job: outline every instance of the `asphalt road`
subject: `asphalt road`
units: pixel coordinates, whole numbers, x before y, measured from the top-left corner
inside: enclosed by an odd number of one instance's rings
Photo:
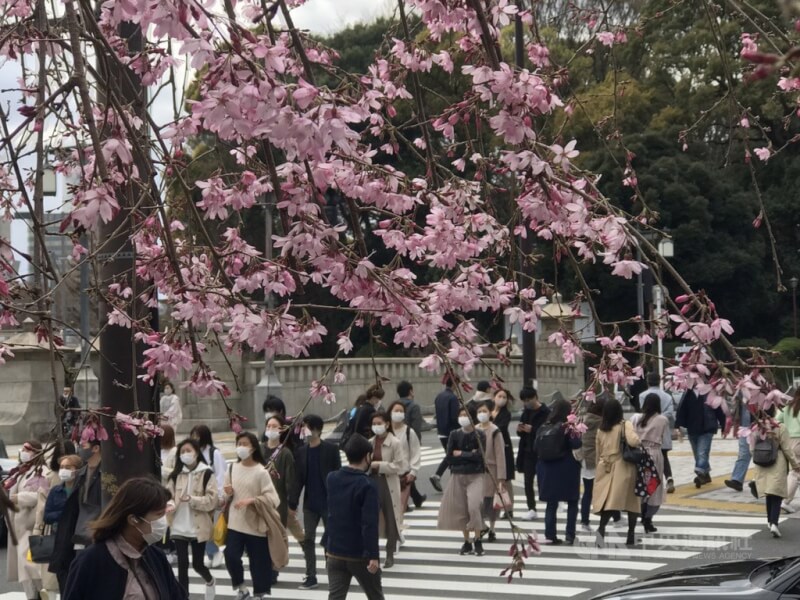
[[[577,546],[543,546],[542,555],[527,559],[524,577],[509,585],[498,575],[508,562],[508,549],[511,539],[509,523],[498,524],[498,542],[486,545],[487,553],[485,557],[459,556],[460,536],[457,532],[437,531],[435,522],[440,495],[433,490],[428,480],[440,459],[442,450],[434,432],[426,432],[423,437],[423,468],[418,487],[429,497],[423,508],[406,515],[406,543],[396,557],[396,566],[383,574],[387,598],[491,598],[502,597],[571,598],[587,600],[597,593],[617,586],[633,578],[645,578],[663,571],[708,563],[800,553],[797,543],[800,538],[800,519],[788,518],[780,524],[784,537],[776,541],[766,529],[766,514],[665,506],[653,521],[660,528],[657,534],[644,536],[641,527],[638,534],[644,541],[640,548],[631,550],[623,545],[624,528],[610,530],[606,549],[596,549],[593,534],[580,534]],[[325,598],[324,569],[320,571],[321,587],[313,592],[295,589],[303,577],[302,560],[296,544],[292,541],[290,566],[281,575],[281,584],[272,590],[275,597],[306,599]],[[25,600],[21,593],[19,584],[7,584],[5,569],[0,569],[0,600]],[[232,596],[224,568],[214,572],[219,581],[217,598]],[[543,506],[539,506],[540,518],[535,522],[516,521],[521,530],[542,532]],[[516,487],[516,516],[523,514],[524,496],[521,487]],[[202,584],[195,576],[189,585],[193,598],[201,598]],[[566,513],[559,512],[559,534],[562,538]],[[6,551],[1,549],[0,560],[5,561]],[[352,598],[364,598],[353,589]]]

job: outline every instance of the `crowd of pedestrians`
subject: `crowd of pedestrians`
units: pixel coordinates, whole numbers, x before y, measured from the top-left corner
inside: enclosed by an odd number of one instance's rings
[[[40,441],[30,440],[20,449],[20,471],[5,487],[15,507],[14,540],[8,555],[8,580],[20,582],[29,600],[48,599],[58,589],[65,600],[84,598],[188,599],[190,567],[205,583],[204,600],[215,599],[218,585],[211,570],[225,565],[237,600],[269,597],[288,561],[289,534],[302,547],[306,574],[300,589],[318,588],[317,557],[324,551],[330,598],[345,598],[354,577],[369,599],[382,599],[381,569],[391,569],[405,540],[404,515],[427,500],[415,487],[421,467],[422,412],[409,381],[397,384],[397,399],[383,406],[384,390],[376,384],[364,392],[348,415],[340,447],[321,439],[324,421],[312,413],[297,421],[287,418],[284,402],[272,395],[264,401],[264,429],[259,437],[246,430],[235,435],[235,461],[226,462],[206,425],[194,426],[189,437],[176,442],[175,428],[181,423],[180,403],[170,385],[162,399],[161,480],[144,478],[127,481],[104,509],[101,501],[103,472],[99,440],[87,440],[76,447],[68,442],[46,454]],[[575,413],[575,405],[560,397],[547,407],[532,387],[520,390],[521,415],[515,430],[520,441],[515,455],[511,433],[514,398],[507,389],[493,389],[487,381],[478,382],[475,394],[465,403],[449,379],[435,399],[436,427],[445,455],[430,483],[443,494],[437,516],[437,528],[461,533],[460,555],[484,555],[484,544],[498,541],[497,519],[514,517],[512,480],[521,474],[527,511],[518,517],[538,520],[537,498],[544,507],[544,544],[575,544],[578,531],[592,532],[592,513],[598,518],[594,542],[605,546],[608,525],[627,515],[626,545],[637,547],[636,528],[640,522],[646,535],[658,531],[654,519],[674,487],[669,455],[676,428],[686,429],[694,457],[694,484],[699,488],[711,482],[710,448],[715,434],[728,423],[735,431],[755,419],[747,404],[737,397],[730,407],[711,408],[704,397],[688,390],[679,403],[661,389],[658,375],[651,372],[635,403],[640,409],[627,421],[620,402],[604,393]],[[755,497],[764,498],[769,530],[777,537],[780,511],[790,512],[800,477],[800,390],[782,411],[768,414],[777,425],[767,435],[739,442],[739,454],[727,486],[741,493],[752,460],[756,477],[746,485]],[[53,536],[53,549],[48,561],[31,561],[31,537]],[[71,415],[72,391],[66,388],[59,404]],[[562,539],[559,535],[558,508],[567,505]],[[99,585],[94,585],[93,572],[108,574]],[[323,533],[321,551],[316,541],[320,526]],[[249,561],[249,579],[244,569],[244,554]],[[340,449],[349,463],[341,467]]]

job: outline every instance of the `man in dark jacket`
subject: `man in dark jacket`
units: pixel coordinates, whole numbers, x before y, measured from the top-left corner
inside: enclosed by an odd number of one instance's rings
[[[377,487],[368,476],[372,454],[372,446],[362,435],[354,434],[347,443],[344,450],[349,464],[337,471],[330,473],[327,480],[328,506],[328,519],[323,541],[327,556],[327,570],[329,582],[329,600],[342,600],[346,598],[352,578],[355,577],[369,600],[384,600],[379,561],[378,527],[379,523],[379,496]]]
[[[73,490],[68,499],[56,530],[53,554],[48,568],[49,572],[56,574],[60,589],[65,589],[67,576],[76,554],[92,543],[92,535],[87,524],[98,518],[101,512],[101,479],[102,475],[101,466],[100,441],[95,440],[81,443],[78,453],[86,465],[77,472]]]
[[[405,422],[409,428],[413,430],[421,443],[422,437],[423,418],[420,405],[414,401],[414,391],[411,383],[404,380],[397,385],[398,400],[405,406]],[[419,492],[416,487],[416,482],[411,482],[410,496],[416,508],[420,508],[427,497]]]
[[[303,521],[305,532],[305,538],[302,545],[306,564],[306,576],[299,589],[313,589],[318,587],[315,549],[316,531],[320,518],[327,531],[327,478],[330,473],[337,471],[342,467],[338,447],[320,439],[323,426],[323,419],[316,415],[306,415],[303,420],[307,432],[306,443],[298,448],[294,453],[295,465],[295,478],[290,484],[287,501],[289,510],[293,513],[297,510],[301,493],[305,490],[303,509]]]
[[[453,390],[453,381],[448,377],[445,381],[445,389],[437,395],[434,402],[435,406],[435,412],[438,436],[443,448],[447,450],[448,439],[451,432],[459,428],[458,417],[460,406],[459,400]],[[448,461],[446,453],[445,456],[438,467],[435,474],[431,476],[430,481],[432,485],[437,491],[442,492],[441,477],[448,467]]]
[[[69,437],[72,429],[77,421],[79,416],[77,410],[81,408],[78,398],[74,396],[72,387],[67,385],[63,389],[62,395],[58,399],[59,406],[62,411],[61,423],[63,432],[65,437]]]
[[[547,419],[549,415],[549,408],[541,403],[536,389],[529,387],[523,387],[520,392],[520,399],[523,404],[523,411],[517,429],[519,437],[519,444],[516,465],[517,471],[524,475],[524,486],[528,511],[522,518],[529,520],[537,518],[534,484],[537,464],[537,455],[534,444],[538,430]]]
[[[676,426],[686,428],[694,457],[696,477],[694,479],[695,486],[698,488],[711,482],[709,457],[713,438],[719,428],[724,428],[726,417],[721,407],[713,408],[706,403],[707,395],[699,395],[690,389],[685,392],[677,411]]]

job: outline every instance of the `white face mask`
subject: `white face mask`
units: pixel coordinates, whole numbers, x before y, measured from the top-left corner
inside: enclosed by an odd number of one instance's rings
[[[490,418],[490,414],[485,412],[481,412],[477,414],[477,418],[480,423],[485,423],[489,422]]]
[[[141,533],[146,544],[150,545],[161,541],[166,533],[168,526],[166,516],[162,516],[153,521],[147,521],[141,518],[141,521],[150,523],[151,532],[147,533],[143,532],[137,527],[137,530]]]
[[[264,413],[265,417],[265,421],[267,421],[271,418],[277,414],[274,412],[266,412]]]
[[[58,472],[59,479],[64,482],[73,480],[76,472],[71,469],[65,468],[61,468]]]
[[[471,425],[471,421],[469,417],[467,416],[459,416],[458,421],[459,425],[463,428],[467,428]]]
[[[180,458],[184,465],[191,466],[197,462],[197,455],[193,452],[181,453]]]
[[[268,429],[265,431],[265,435],[267,439],[272,441],[276,440],[280,438],[280,430]]]
[[[372,430],[375,435],[380,436],[384,435],[386,432],[386,426],[384,425],[372,425]]]
[[[34,455],[30,452],[26,451],[21,451],[19,455],[20,456],[20,460],[22,463],[26,463],[30,461]]]
[[[392,412],[391,414],[391,418],[394,423],[400,423],[404,421],[405,419],[405,413],[403,412]]]
[[[240,460],[244,460],[248,458],[252,454],[253,450],[251,448],[242,446],[237,446],[236,451],[237,456]]]
[[[495,400],[495,402],[496,406],[501,407],[505,406],[507,403],[507,398],[505,397],[498,396]]]

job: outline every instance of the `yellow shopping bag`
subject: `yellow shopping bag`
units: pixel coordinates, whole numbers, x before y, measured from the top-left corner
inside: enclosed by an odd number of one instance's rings
[[[227,533],[228,528],[226,514],[226,510],[220,513],[214,526],[212,537],[215,544],[219,547],[225,546]]]

